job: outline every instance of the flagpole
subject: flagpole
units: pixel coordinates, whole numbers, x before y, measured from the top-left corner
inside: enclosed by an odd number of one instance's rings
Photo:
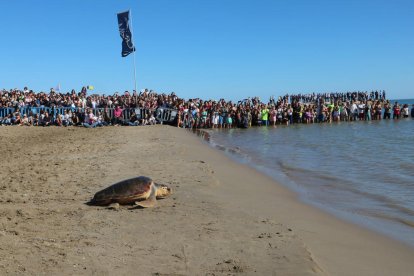
[[[130,9],[129,11],[131,22],[131,30],[132,42],[134,49],[133,53],[134,65],[134,80],[135,96],[136,104],[138,108],[137,95],[137,89],[136,72],[136,63],[135,46],[134,37],[133,28],[132,13]]]

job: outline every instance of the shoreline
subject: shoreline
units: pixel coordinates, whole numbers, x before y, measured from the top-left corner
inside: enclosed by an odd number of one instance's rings
[[[299,194],[267,175],[248,165],[237,161],[223,152],[209,145],[206,145],[219,154],[222,155],[231,162],[236,163],[234,167],[241,167],[240,171],[244,172],[248,171],[247,175],[255,175],[266,183],[266,196],[272,195],[282,203],[272,203],[277,209],[284,208],[292,209],[292,213],[285,210],[279,215],[281,221],[288,222],[293,226],[300,229],[300,235],[303,239],[304,243],[308,245],[315,259],[319,261],[322,267],[328,268],[328,275],[351,275],[355,274],[374,275],[385,275],[396,274],[409,275],[409,270],[397,272],[401,268],[405,266],[411,266],[409,259],[414,253],[414,248],[405,244],[401,241],[390,237],[358,224],[342,219],[327,211],[317,207],[300,199]],[[392,264],[392,260],[394,260],[396,255],[405,260],[405,264]],[[352,262],[353,268],[347,267],[347,263],[341,263],[340,257],[347,262]],[[262,206],[261,211],[266,212],[270,209],[274,209]],[[380,267],[379,264],[387,264],[388,268]],[[275,189],[272,191],[269,185],[273,185]],[[389,268],[394,265],[396,270]],[[313,221],[306,219],[311,217]],[[332,229],[326,229],[329,225]],[[339,238],[345,238],[342,242]],[[315,237],[320,238],[315,241]],[[385,272],[387,268],[390,272]],[[394,252],[390,253],[392,248]],[[278,206],[286,205],[282,207]]]
[[[0,152],[8,162],[4,164],[0,176],[4,180],[0,205],[2,210],[0,236],[0,274],[37,274],[41,271],[48,275],[57,274],[125,274],[139,271],[144,275],[201,275],[211,274],[304,275],[410,275],[414,268],[412,261],[413,249],[373,232],[343,221],[299,201],[296,194],[267,176],[246,165],[237,163],[219,151],[207,145],[195,135],[174,127],[154,126],[143,128],[120,128],[112,127],[96,129],[72,128],[2,128]],[[97,191],[117,181],[138,175],[147,175],[159,182],[171,184],[174,192],[172,196],[158,202],[158,206],[152,209],[132,210],[123,206],[118,210],[110,210],[104,207],[91,207],[84,204]],[[32,147],[22,147],[29,142]]]
[[[220,144],[214,139],[216,134],[223,131],[228,132],[228,130],[195,129],[194,129],[191,132],[200,137],[209,147],[222,153],[234,162],[254,169],[259,173],[267,176],[274,180],[279,185],[283,186],[296,195],[299,201],[341,220],[384,236],[397,242],[408,246],[414,249],[414,244],[412,243],[412,239],[407,240],[407,236],[398,231],[393,225],[389,225],[390,221],[378,221],[378,217],[368,217],[372,220],[366,221],[363,216],[357,216],[353,213],[338,209],[332,206],[322,204],[321,202],[311,200],[307,195],[308,191],[304,188],[294,187],[294,185],[285,183],[279,178],[265,170],[269,168],[259,165],[251,164],[248,160],[252,157],[246,157],[248,154],[238,147],[232,147],[231,144],[224,144],[222,139]],[[398,220],[398,218],[390,218],[394,220],[411,227],[414,226],[408,221]],[[387,230],[379,228],[386,226]]]

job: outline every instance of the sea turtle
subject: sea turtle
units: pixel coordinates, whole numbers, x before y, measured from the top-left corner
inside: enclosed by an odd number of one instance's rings
[[[93,205],[97,205],[102,206],[114,203],[125,204],[131,204],[135,203],[137,205],[145,208],[154,206],[157,199],[166,197],[172,193],[172,189],[168,185],[155,183],[151,178],[143,176],[137,177],[121,181],[106,188],[96,193],[92,199],[86,204]]]

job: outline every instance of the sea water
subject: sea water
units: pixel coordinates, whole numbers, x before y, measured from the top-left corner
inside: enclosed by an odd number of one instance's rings
[[[344,122],[317,124],[296,124],[288,126],[266,127],[254,127],[247,129],[219,129],[209,131],[209,144],[225,152],[233,158],[257,169],[297,192],[302,200],[342,218],[372,229],[414,246],[414,119],[410,119]],[[398,103],[409,103],[410,111],[414,100],[402,100]]]

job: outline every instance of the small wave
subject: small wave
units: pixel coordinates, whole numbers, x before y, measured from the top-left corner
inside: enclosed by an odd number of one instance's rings
[[[405,170],[403,171],[411,176],[414,176],[414,163],[403,162],[399,164],[400,168],[400,169]]]
[[[344,182],[344,179],[335,176],[322,173],[322,172],[318,173],[317,171],[309,169],[296,167],[288,164],[282,161],[277,161],[278,165],[287,176],[293,180],[297,179],[298,180],[306,180],[306,182],[313,184],[318,184],[318,186],[324,185],[325,186],[330,186],[329,183],[335,183]],[[316,183],[312,183],[312,181],[317,181]]]
[[[371,210],[363,209],[365,210],[360,210],[360,214],[365,216],[377,218],[384,220],[395,222],[402,224],[409,227],[414,228],[414,221],[407,219],[402,218],[400,217],[392,216],[386,213],[381,213]]]
[[[213,140],[210,134],[209,133],[208,139],[206,139],[206,135],[203,136],[201,137],[209,143],[209,145],[219,150],[237,157],[247,158],[248,156],[248,154],[243,152],[241,148],[237,146],[231,147],[226,146],[218,143]]]
[[[402,205],[384,194],[373,193],[365,191],[353,181],[331,175],[319,173],[312,170],[294,167],[283,162],[279,162],[279,165],[287,176],[295,182],[295,183],[313,190],[317,187],[329,188],[333,192],[339,194],[343,191],[356,195],[365,200],[371,200],[377,204],[387,208],[387,209],[397,211],[403,215],[414,216],[414,210],[413,210]]]
[[[199,129],[193,129],[192,131],[198,136],[202,138],[206,141],[209,142],[210,140],[210,136],[211,136],[209,132],[207,130]]]

